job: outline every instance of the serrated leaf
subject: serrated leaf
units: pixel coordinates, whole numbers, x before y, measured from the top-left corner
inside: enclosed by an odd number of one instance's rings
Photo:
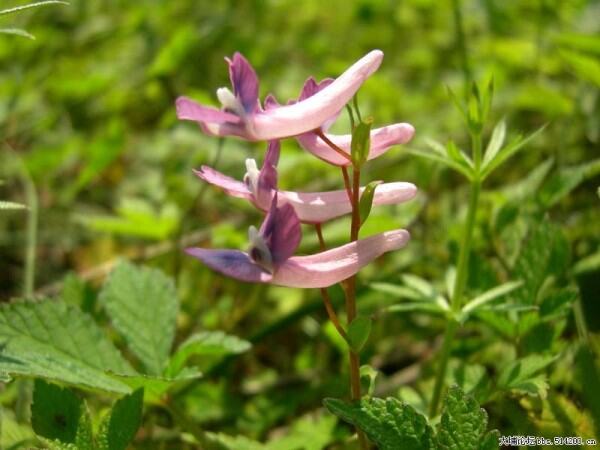
[[[520,136],[504,147],[498,152],[494,158],[490,160],[486,166],[482,168],[480,178],[483,180],[498,167],[522,149],[545,129],[546,124],[528,136],[524,138]]]
[[[125,450],[134,437],[141,424],[142,419],[143,399],[144,393],[143,389],[139,389],[129,395],[126,395],[117,401],[112,408],[109,414],[101,423],[98,438],[98,445],[100,450]]]
[[[347,331],[347,335],[349,344],[351,348],[354,352],[360,352],[363,347],[367,341],[369,337],[371,330],[372,321],[370,317],[362,316],[357,316],[350,324]]]
[[[379,450],[396,450],[400,449],[423,450],[430,450],[434,448],[433,431],[424,416],[420,414],[412,407],[394,398],[381,399],[377,398],[364,398],[357,402],[349,404],[341,400],[329,398],[324,400],[325,407],[343,420],[357,427],[364,432],[371,441],[378,446]]]
[[[141,360],[150,375],[161,375],[167,364],[174,337],[178,307],[177,293],[172,280],[158,270],[135,266],[127,262],[121,262],[112,271],[100,292],[99,299],[106,309],[114,326],[124,337],[132,352]]]
[[[179,373],[188,359],[193,356],[207,356],[237,354],[243,353],[251,348],[251,343],[232,335],[229,335],[221,331],[207,331],[194,334],[181,344],[171,358],[167,373],[173,376]]]
[[[504,120],[501,120],[496,126],[493,131],[489,142],[485,152],[482,164],[482,167],[485,168],[488,163],[494,159],[501,148],[504,142],[506,134],[506,124]]]
[[[31,407],[31,421],[33,429],[36,434],[51,440],[57,440],[63,443],[75,443],[78,429],[83,410],[83,401],[69,389],[60,387],[56,385],[48,383],[37,378],[34,385],[33,400]]]
[[[451,386],[445,399],[438,432],[437,437],[438,448],[442,450],[451,450],[474,449],[478,448],[486,431],[487,425],[487,413],[478,404],[475,399],[465,394],[457,385]]]
[[[0,372],[17,375],[57,380],[74,385],[114,392],[125,393],[129,392],[130,388],[107,373],[130,374],[136,373],[89,316],[78,309],[58,301],[46,300],[39,302],[16,303],[0,306]]]
[[[129,386],[132,390],[144,388],[144,398],[146,402],[158,404],[163,400],[166,393],[180,385],[195,379],[202,378],[202,373],[194,367],[185,367],[175,376],[153,376],[141,374],[133,375],[115,375],[116,378]]]
[[[359,202],[360,224],[364,224],[368,218],[371,212],[374,194],[377,186],[383,182],[380,181],[375,181],[368,183],[361,195]]]

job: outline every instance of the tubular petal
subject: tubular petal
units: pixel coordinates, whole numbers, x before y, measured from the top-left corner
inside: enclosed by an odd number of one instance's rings
[[[351,207],[345,190],[330,191],[309,193],[289,191],[278,191],[278,206],[288,203],[292,205],[302,223],[322,223],[350,213]],[[262,195],[258,198],[254,198],[244,183],[235,180],[207,166],[202,166],[201,170],[194,172],[203,180],[220,188],[230,195],[239,198],[247,199],[253,202],[256,207],[264,211],[268,211],[271,202],[268,196]],[[373,201],[373,205],[385,205],[401,203],[410,200],[416,195],[417,189],[414,184],[405,182],[380,183],[376,188]],[[365,188],[361,188],[361,193]]]
[[[269,274],[252,262],[247,253],[236,250],[219,250],[196,248],[186,249],[187,253],[200,260],[213,269],[223,274],[242,281],[268,283],[289,287],[308,288],[318,288],[327,287],[340,282],[354,275],[363,267],[378,257],[387,252],[399,249],[406,245],[410,237],[409,233],[405,230],[400,229],[379,234],[323,252],[309,256],[291,257],[281,264],[273,276]]]
[[[413,126],[407,123],[399,123],[376,129],[371,131],[371,145],[368,159],[370,160],[382,155],[394,145],[407,143],[414,136],[414,130]],[[296,137],[299,144],[306,150],[323,160],[331,164],[339,166],[346,166],[352,163],[349,160],[341,156],[313,132],[309,132]],[[340,148],[350,154],[351,135],[337,135],[325,134],[329,139]]]

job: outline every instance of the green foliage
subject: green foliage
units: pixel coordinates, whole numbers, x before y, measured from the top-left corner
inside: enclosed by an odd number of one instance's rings
[[[33,400],[31,408],[33,430],[38,435],[51,440],[56,440],[66,443],[76,443],[77,434],[88,436],[90,427],[89,418],[83,402],[77,395],[70,390],[41,380],[36,380],[34,389]]]
[[[357,316],[350,324],[347,331],[348,342],[351,348],[354,352],[360,352],[366,343],[371,332],[372,321],[370,317],[362,316]]]
[[[126,262],[121,262],[114,269],[107,280],[100,294],[100,300],[110,316],[114,326],[125,338],[131,350],[143,363],[148,373],[152,375],[161,375],[167,366],[175,331],[175,324],[178,308],[177,296],[173,282],[158,270],[138,267]]]
[[[530,355],[515,361],[503,368],[498,377],[498,386],[502,389],[543,397],[546,396],[548,386],[546,375],[539,373],[556,360],[555,356]]]
[[[383,399],[366,397],[357,402],[349,404],[337,399],[327,399],[323,402],[329,410],[343,420],[360,428],[380,450],[394,450],[404,448],[429,450],[440,449],[476,449],[485,450],[498,448],[498,430],[487,432],[487,414],[472,397],[467,395],[457,386],[452,386],[447,394],[439,426],[436,435],[425,417],[416,411],[413,407],[394,398]]]
[[[133,439],[142,422],[142,415],[143,399],[144,393],[143,389],[138,389],[132,393],[121,398],[114,404],[108,416],[104,418],[100,426],[98,437],[98,450],[125,450]]]
[[[26,206],[22,204],[8,201],[0,201],[0,211],[19,210],[26,209]]]
[[[360,221],[361,225],[366,222],[371,212],[375,191],[377,186],[383,182],[379,181],[374,181],[367,184],[365,188],[360,197],[359,203],[359,207]]]
[[[433,431],[425,417],[415,411],[412,407],[393,398],[382,399],[376,398],[363,398],[358,403],[349,404],[337,399],[325,399],[324,404],[328,410],[343,420],[360,428],[375,445],[381,450],[394,450],[400,448],[409,448],[417,450],[428,450],[434,448],[434,440]]]
[[[132,368],[111,343],[91,317],[76,308],[55,300],[45,300],[34,303],[14,303],[0,307],[0,371],[10,374],[57,380],[74,385],[114,392],[125,393],[129,391],[128,386],[113,377],[109,372],[117,374],[130,374],[134,373]]]
[[[369,118],[356,124],[356,125],[352,131],[351,150],[352,163],[356,168],[360,168],[367,160],[370,148],[370,136],[373,119]]]
[[[487,426],[487,414],[472,397],[466,396],[458,386],[452,386],[449,390],[446,398],[436,439],[439,450],[456,450],[468,448],[485,450],[498,448],[498,439],[499,433],[495,430],[486,434]]]

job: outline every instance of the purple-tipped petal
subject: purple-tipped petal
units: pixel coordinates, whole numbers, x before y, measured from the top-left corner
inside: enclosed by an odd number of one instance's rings
[[[410,236],[407,230],[396,230],[386,232],[314,255],[293,257],[284,262],[274,274],[270,282],[277,285],[302,288],[320,288],[327,287],[340,282],[354,275],[363,267],[384,253],[402,248],[408,241]]]
[[[233,123],[240,123],[240,118],[234,114],[201,105],[194,101],[186,97],[179,97],[176,101],[177,118],[185,120],[191,120],[199,122],[206,122],[216,124],[220,124],[228,122]]]
[[[305,82],[303,86],[302,90],[298,99],[298,101],[303,101],[319,92],[330,85],[334,80],[333,78],[329,78],[322,80],[319,84],[311,75]]]
[[[298,135],[320,127],[329,119],[341,110],[357,91],[367,78],[377,70],[383,58],[383,53],[379,50],[373,50],[354,64],[324,89],[303,101],[273,109],[254,115],[247,139],[256,140],[269,140]]]
[[[268,149],[261,169],[258,178],[256,198],[257,204],[270,204],[273,192],[277,190],[278,184],[278,176],[276,167],[279,161],[280,149],[280,142],[276,140],[269,142]]]
[[[345,215],[351,213],[352,209],[346,190],[309,193],[285,191],[278,192],[278,200],[279,204],[289,203],[293,206],[301,222],[306,223],[322,223]],[[416,186],[411,183],[401,182],[394,182],[381,184],[376,187],[373,202],[374,205],[384,205],[395,204],[407,201],[413,198],[416,194],[417,190]],[[260,209],[264,205],[256,204]],[[362,194],[364,188],[361,188],[360,193]]]
[[[225,58],[229,65],[229,70],[230,78],[234,91],[235,96],[239,99],[246,113],[252,113],[257,111],[259,105],[258,100],[259,82],[255,71],[245,57],[238,52],[233,55],[233,59]]]
[[[187,248],[186,253],[200,260],[208,266],[217,271],[225,275],[242,281],[267,283],[271,281],[272,275],[268,273],[252,261],[247,253],[237,250],[226,250],[195,248]]]
[[[265,111],[277,108],[281,106],[274,96],[275,95],[269,94],[268,94],[264,102],[264,109]]]
[[[216,186],[220,188],[233,197],[242,198],[252,200],[252,194],[248,188],[244,183],[227,176],[215,170],[208,166],[202,166],[200,170],[194,170],[195,174],[204,181]]]
[[[371,131],[371,145],[368,159],[370,160],[380,156],[395,145],[407,143],[414,136],[414,130],[413,126],[407,123],[399,123],[376,129]],[[306,150],[323,160],[331,164],[339,166],[346,166],[350,164],[350,161],[342,156],[334,150],[313,132],[309,132],[301,135],[296,138],[300,145]],[[326,136],[340,148],[350,154],[351,140],[351,135],[337,135],[327,134]]]
[[[260,229],[260,234],[268,246],[271,253],[272,261],[276,267],[292,256],[298,247],[301,240],[301,231],[300,222],[296,213],[291,205],[287,204],[280,206],[277,203],[277,194],[273,199],[268,213]]]

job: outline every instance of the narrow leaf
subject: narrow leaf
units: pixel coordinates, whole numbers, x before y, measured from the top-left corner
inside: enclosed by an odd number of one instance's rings
[[[505,138],[506,134],[506,124],[504,119],[497,124],[492,133],[492,135],[485,151],[484,158],[481,166],[485,169],[486,165],[495,158],[504,143]]]
[[[22,210],[27,208],[25,205],[18,203],[6,201],[0,201],[0,211],[3,210]]]
[[[35,36],[34,36],[25,30],[24,29],[14,28],[0,28],[0,33],[5,34],[15,35],[27,38],[33,40],[35,40]]]
[[[406,148],[406,151],[411,154],[427,159],[441,163],[463,174],[467,179],[472,180],[473,176],[472,170],[462,165],[451,159],[446,156],[440,156],[439,154],[426,151],[418,149],[410,148]]]
[[[25,10],[39,7],[44,6],[56,4],[68,5],[69,3],[64,1],[58,0],[46,0],[18,6],[2,10],[0,10],[0,16],[3,15],[20,12]]]
[[[361,226],[367,220],[370,214],[372,207],[373,199],[376,187],[383,182],[380,181],[374,181],[367,184],[360,198],[359,205],[360,220]]]
[[[360,168],[367,160],[370,149],[370,135],[373,119],[369,118],[364,121],[359,122],[353,130],[352,132],[351,147],[351,156],[354,167]]]
[[[508,282],[501,285],[495,287],[487,291],[473,299],[469,302],[462,308],[462,314],[467,315],[476,310],[483,305],[487,303],[497,299],[511,292],[520,287],[523,284],[520,280],[515,282]]]

